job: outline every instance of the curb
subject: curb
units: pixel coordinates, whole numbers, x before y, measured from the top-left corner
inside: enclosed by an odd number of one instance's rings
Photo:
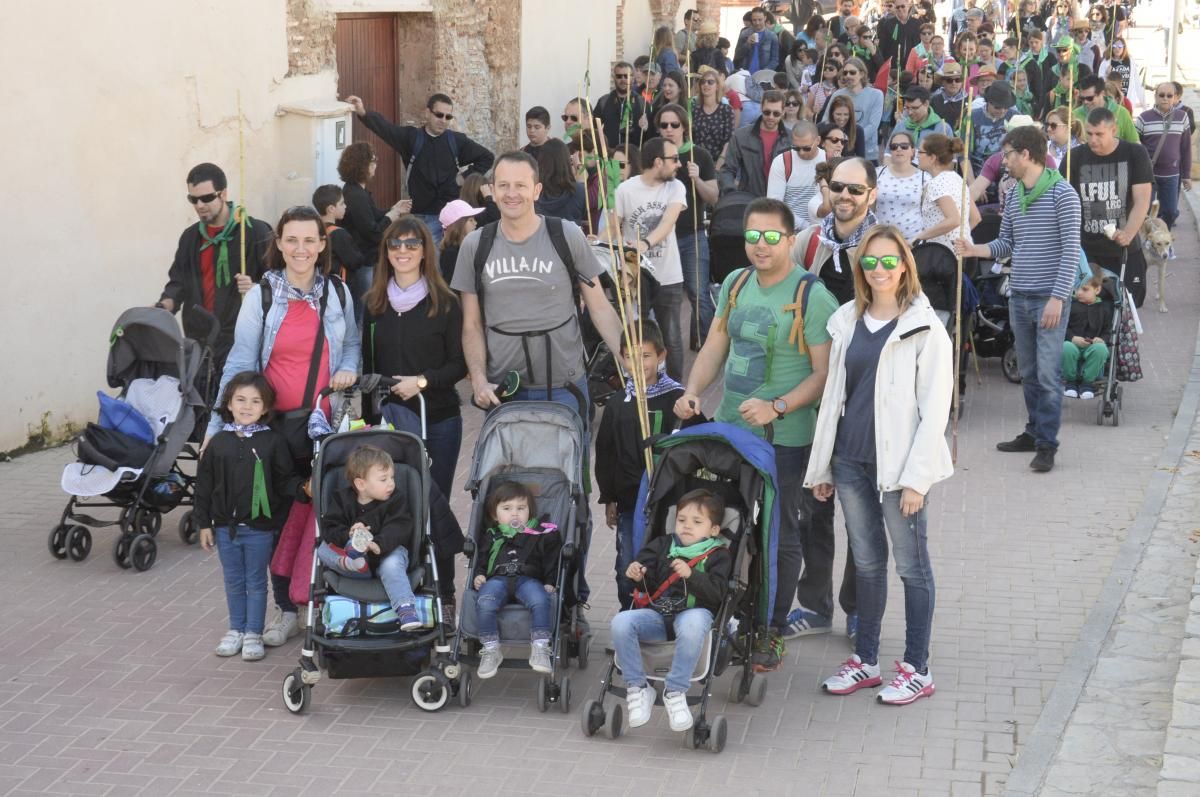
[[[1175,477],[1175,469],[1183,457],[1200,405],[1200,332],[1198,328],[1188,380],[1165,446],[1147,486],[1144,500],[1113,562],[1111,570],[1048,699],[1005,784],[1003,797],[1036,797],[1057,751],[1066,728],[1127,593]],[[1192,614],[1188,628],[1200,636],[1200,594],[1193,591]],[[1200,199],[1193,199],[1194,192],[1184,194],[1200,229]],[[1188,759],[1180,763],[1194,765],[1200,773],[1200,760]]]

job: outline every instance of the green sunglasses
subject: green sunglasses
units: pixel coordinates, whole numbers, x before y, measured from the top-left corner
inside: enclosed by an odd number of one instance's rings
[[[860,258],[860,264],[863,270],[868,271],[874,271],[878,265],[882,265],[884,269],[890,271],[897,268],[901,260],[899,256],[893,255],[887,255],[880,257],[866,255]]]
[[[764,240],[769,245],[773,246],[778,244],[783,238],[783,233],[779,231],[773,230],[762,231],[756,230],[746,230],[744,233],[744,240],[749,244],[754,245],[758,244],[760,240]]]

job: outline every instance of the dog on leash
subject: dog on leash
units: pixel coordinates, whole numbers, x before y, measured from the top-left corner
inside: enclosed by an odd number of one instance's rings
[[[1142,226],[1143,247],[1149,264],[1157,264],[1157,288],[1158,308],[1160,313],[1168,312],[1165,300],[1165,280],[1167,276],[1167,263],[1173,243],[1173,235],[1164,222],[1158,216],[1160,206],[1157,199],[1152,204],[1148,214]]]

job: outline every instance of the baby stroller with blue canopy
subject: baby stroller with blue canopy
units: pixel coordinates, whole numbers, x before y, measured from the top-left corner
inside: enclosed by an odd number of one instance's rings
[[[730,667],[735,668],[729,691],[730,701],[757,706],[764,700],[768,678],[753,671],[751,659],[756,636],[766,626],[776,592],[779,509],[777,502],[774,451],[770,444],[744,429],[724,423],[702,423],[652,441],[652,451],[656,461],[652,476],[644,477],[635,514],[634,549],[674,528],[675,504],[682,495],[702,487],[722,496],[727,506],[721,534],[728,539],[734,562],[729,590],[714,620],[709,642],[690,679],[702,687],[699,695],[688,695],[688,704],[701,707],[692,727],[682,736],[685,749],[705,748],[717,754],[724,749],[728,727],[724,716],[705,718],[714,680]],[[613,684],[613,676],[620,670],[611,647],[598,698],[585,702],[581,717],[581,729],[588,738],[601,731],[613,740],[623,733],[625,704],[617,701],[606,711],[605,700],[609,694],[624,698],[626,690]],[[648,681],[659,687],[671,666],[675,644],[641,642],[641,649]],[[663,705],[660,689],[655,704]]]
[[[573,408],[554,402],[520,401],[505,404],[488,413],[478,436],[467,486],[474,499],[464,549],[470,563],[468,572],[474,572],[478,557],[488,555],[484,537],[488,524],[485,509],[486,499],[496,484],[513,480],[527,486],[536,498],[538,514],[558,526],[561,536],[556,588],[551,601],[552,617],[557,617],[549,639],[551,672],[537,679],[536,706],[543,713],[553,704],[566,714],[570,709],[570,678],[563,673],[572,657],[585,669],[591,636],[579,626],[575,606],[589,513],[584,488],[586,435],[581,418]],[[452,655],[456,674],[450,679],[463,707],[469,705],[473,692],[472,673],[467,668],[458,669],[459,662],[479,666],[480,636],[477,614],[478,593],[468,580],[460,606],[458,630]],[[519,603],[510,602],[497,613],[501,645],[530,643],[531,612]],[[500,668],[528,669],[522,661],[505,659]]]
[[[148,570],[157,558],[156,536],[161,528],[163,515],[179,506],[193,504],[194,476],[182,470],[180,463],[198,461],[194,432],[208,423],[208,404],[197,388],[207,380],[198,379],[211,361],[211,347],[217,331],[214,317],[204,314],[211,323],[203,342],[186,338],[173,314],[160,308],[134,307],[120,314],[111,332],[106,371],[108,385],[120,391],[116,399],[100,392],[101,411],[98,423],[89,423],[77,442],[78,460],[65,467],[60,486],[71,496],[47,542],[53,558],[83,561],[92,550],[91,528],[119,526],[121,532],[112,551],[115,562],[123,569]],[[179,522],[179,534],[186,545],[196,542],[198,535],[189,510]],[[117,520],[102,520],[82,511],[96,508],[119,508]]]

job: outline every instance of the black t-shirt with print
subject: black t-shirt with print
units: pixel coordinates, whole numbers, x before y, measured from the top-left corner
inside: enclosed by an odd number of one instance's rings
[[[1087,256],[1106,262],[1119,261],[1123,248],[1107,237],[1104,231],[1106,225],[1113,222],[1119,230],[1126,223],[1133,201],[1132,186],[1151,183],[1153,178],[1149,156],[1142,144],[1120,141],[1111,155],[1097,156],[1086,144],[1075,147],[1060,168],[1081,198],[1082,220],[1081,242]],[[1066,173],[1069,162],[1070,174]]]
[[[677,237],[694,233],[696,229],[696,222],[703,223],[707,206],[696,191],[695,184],[687,175],[688,165],[694,157],[700,172],[699,181],[716,180],[716,171],[712,157],[704,147],[694,146],[688,152],[679,154],[679,168],[675,177],[683,183],[687,197],[688,206],[681,212],[677,220],[675,229]]]

